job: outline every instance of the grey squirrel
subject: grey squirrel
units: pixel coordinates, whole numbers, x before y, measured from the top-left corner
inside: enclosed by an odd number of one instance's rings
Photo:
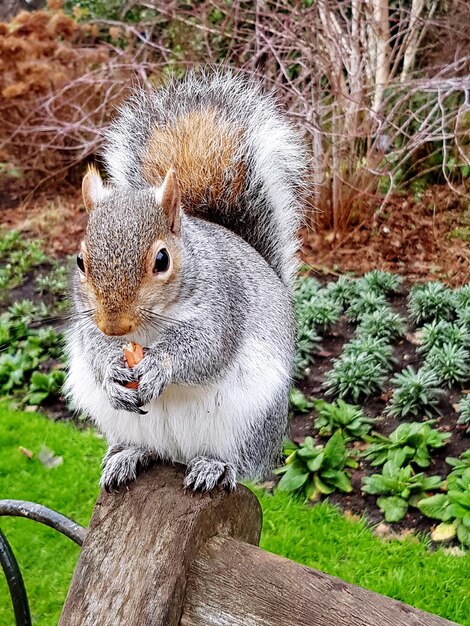
[[[101,485],[109,491],[136,478],[137,472],[154,459],[187,464],[185,488],[206,491],[218,485],[234,490],[237,478],[263,478],[278,458],[287,423],[289,391],[293,366],[295,334],[292,295],[306,158],[299,134],[278,110],[273,97],[262,93],[258,85],[232,73],[214,72],[191,73],[151,93],[138,90],[122,107],[106,133],[103,157],[110,183],[104,184],[94,167],[84,177],[82,188],[89,219],[73,279],[74,320],[67,333],[69,367],[66,388],[74,407],[89,414],[110,443],[103,464]],[[123,344],[131,340],[144,346],[144,358],[131,370],[123,360]]]

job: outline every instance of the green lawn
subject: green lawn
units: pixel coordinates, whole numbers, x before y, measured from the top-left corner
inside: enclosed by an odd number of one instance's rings
[[[340,577],[348,581],[374,590],[451,619],[465,626],[470,626],[470,557],[451,557],[440,551],[431,554],[424,544],[413,540],[384,542],[375,537],[364,523],[345,518],[334,508],[326,504],[308,508],[281,492],[273,496],[259,493],[264,513],[263,548]],[[0,406],[0,497],[18,498],[36,501],[61,511],[83,524],[87,524],[98,489],[99,466],[105,443],[92,431],[79,431],[69,424],[56,424],[37,414],[11,412]],[[29,520],[2,518],[1,525],[13,547],[22,569],[29,596],[34,625],[49,626],[56,624],[79,550],[71,541]],[[14,623],[5,581],[0,573],[0,626],[10,626]],[[37,454],[44,444],[63,458],[63,464],[49,470],[37,460]],[[35,453],[32,461],[18,450],[21,445]]]

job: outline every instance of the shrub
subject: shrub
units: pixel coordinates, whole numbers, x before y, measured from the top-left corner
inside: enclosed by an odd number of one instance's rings
[[[275,470],[276,475],[281,473],[282,477],[278,485],[278,489],[303,494],[308,500],[316,500],[322,495],[327,495],[337,491],[348,493],[352,491],[352,486],[346,468],[356,466],[356,462],[352,459],[347,450],[340,432],[336,432],[324,446],[314,445],[314,440],[310,437],[306,437],[303,443],[298,446],[289,442],[285,450],[288,455],[284,466]]]
[[[457,304],[459,309],[464,308],[470,307],[470,283],[463,286],[456,291],[456,298]]]
[[[388,437],[377,434],[366,439],[370,444],[363,454],[366,460],[370,461],[372,466],[379,466],[389,462],[398,467],[413,463],[422,468],[430,466],[430,451],[444,446],[450,437],[450,433],[442,433],[434,429],[428,424],[414,422],[400,424]]]
[[[36,371],[32,373],[27,400],[28,404],[33,405],[37,405],[54,396],[59,393],[65,381],[65,372],[61,370],[53,370],[48,373],[43,373]]]
[[[443,392],[438,386],[439,380],[434,372],[422,369],[416,372],[411,366],[395,374],[392,382],[395,387],[389,406],[386,408],[386,412],[391,415],[397,417],[405,417],[409,415],[416,416],[422,412],[429,416],[435,411],[439,400],[442,396]]]
[[[303,378],[306,369],[312,360],[317,347],[321,340],[310,320],[309,311],[310,304],[315,298],[320,289],[320,284],[314,279],[310,277],[306,277],[297,279],[294,292],[294,303],[296,314],[297,331],[296,338],[296,347],[294,377],[297,379]]]
[[[400,338],[405,336],[406,332],[406,324],[404,319],[398,314],[394,313],[387,307],[364,315],[361,319],[356,331],[358,337],[362,336],[369,337],[383,338],[389,341]]]
[[[315,400],[314,404],[317,414],[314,424],[318,430],[320,436],[330,436],[336,432],[340,431],[345,441],[361,439],[370,432],[374,420],[364,415],[360,407],[349,404],[340,399],[330,404],[323,400]]]
[[[457,345],[447,343],[440,347],[436,346],[431,349],[423,364],[423,369],[434,372],[440,384],[446,384],[450,387],[454,384],[459,383],[463,383],[470,378],[470,354],[469,350]]]
[[[411,466],[399,467],[388,461],[383,467],[382,474],[376,474],[364,478],[362,490],[364,493],[381,496],[377,499],[377,504],[384,515],[386,522],[398,522],[406,515],[409,506],[417,506],[427,492],[439,489],[442,485],[442,480],[440,476],[434,476],[426,477],[423,473],[415,474]]]
[[[361,397],[366,397],[370,395],[375,391],[382,388],[386,380],[386,368],[372,356],[364,354],[356,355],[344,355],[333,362],[333,368],[326,373],[325,387],[329,395],[337,394],[340,398],[351,397],[355,403]]]
[[[411,289],[408,301],[408,307],[411,316],[416,323],[425,322],[431,320],[451,320],[455,318],[456,303],[455,296],[451,289],[450,289],[440,282],[436,281],[426,283],[422,285],[416,285]]]

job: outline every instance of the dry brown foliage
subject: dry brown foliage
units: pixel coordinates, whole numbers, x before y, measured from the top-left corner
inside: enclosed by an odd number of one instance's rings
[[[0,24],[0,116],[2,120],[0,127],[0,160],[21,169],[22,178],[18,185],[29,191],[40,182],[73,176],[73,168],[97,152],[103,128],[117,105],[127,94],[135,75],[132,43],[125,52],[98,39],[99,31],[97,25],[81,24],[59,11],[22,12],[9,24]]]

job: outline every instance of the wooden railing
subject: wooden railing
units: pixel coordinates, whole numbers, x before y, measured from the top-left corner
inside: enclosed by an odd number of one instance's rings
[[[241,486],[232,494],[218,491],[203,495],[184,494],[182,467],[156,467],[144,474],[126,490],[116,494],[102,494],[98,499],[58,626],[372,626],[445,626],[453,623],[388,598],[349,584],[341,580],[263,551],[256,546],[259,539],[262,515],[256,496]]]

